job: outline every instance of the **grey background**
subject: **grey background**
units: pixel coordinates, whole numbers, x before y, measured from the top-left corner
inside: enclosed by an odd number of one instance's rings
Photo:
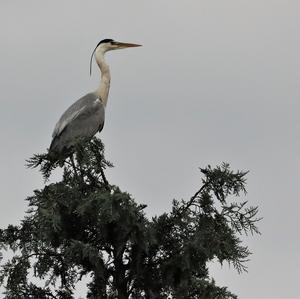
[[[111,66],[112,80],[105,127],[101,135],[106,145],[106,156],[116,165],[108,174],[109,180],[128,191],[140,202],[148,204],[147,212],[149,216],[169,210],[172,198],[189,198],[200,185],[199,167],[229,162],[233,169],[249,169],[247,198],[251,204],[260,206],[260,215],[264,217],[259,226],[263,236],[244,238],[254,254],[250,258],[248,274],[238,275],[233,268],[211,264],[211,272],[219,285],[226,285],[242,299],[273,298],[299,298],[298,286],[299,274],[299,172],[299,48],[300,2],[291,0],[279,1],[275,0],[179,1],[175,0],[161,1],[132,0],[128,1],[28,1],[0,0],[0,64],[1,100],[0,123],[1,136],[0,175],[1,227],[17,222],[23,217],[26,206],[24,198],[32,194],[32,190],[44,186],[38,171],[25,169],[25,159],[36,153],[44,152],[49,145],[53,128],[61,113],[80,96],[96,88],[100,75],[95,64],[92,79],[88,73],[90,53],[98,41],[104,38],[113,38],[120,41],[141,43],[144,47],[108,53],[107,60]],[[51,179],[57,180],[61,177],[58,171]]]

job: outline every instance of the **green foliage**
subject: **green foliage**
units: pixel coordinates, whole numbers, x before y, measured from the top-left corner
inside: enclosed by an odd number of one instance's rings
[[[245,193],[245,172],[233,172],[226,163],[214,168],[209,166],[201,170],[202,178],[200,189],[187,201],[174,201],[172,211],[148,220],[143,210],[147,206],[137,204],[129,194],[121,191],[118,187],[109,184],[104,173],[105,168],[113,166],[104,158],[104,147],[99,139],[94,138],[89,142],[78,146],[70,157],[64,160],[56,161],[46,155],[36,155],[27,162],[30,167],[39,167],[45,179],[49,178],[52,170],[59,166],[63,166],[63,177],[60,182],[48,184],[41,190],[35,190],[33,196],[27,198],[28,204],[27,214],[18,226],[10,225],[5,229],[0,231],[0,247],[3,254],[7,248],[14,251],[13,258],[2,264],[0,272],[0,283],[6,287],[5,299],[38,298],[45,299],[56,298],[65,299],[74,298],[74,290],[78,281],[87,276],[93,278],[88,284],[87,298],[190,298],[221,299],[237,298],[224,287],[218,287],[209,276],[207,265],[209,261],[216,259],[221,263],[225,261],[232,264],[239,272],[247,270],[245,264],[250,254],[248,248],[242,245],[239,236],[243,233],[259,233],[256,226],[258,208],[248,207],[245,201],[234,201],[241,193]],[[42,280],[39,284],[34,284],[32,277]]]

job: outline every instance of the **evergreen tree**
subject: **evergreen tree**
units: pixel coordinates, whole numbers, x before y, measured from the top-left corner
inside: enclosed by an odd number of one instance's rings
[[[221,263],[228,262],[240,272],[246,271],[246,262],[250,254],[249,249],[241,244],[240,234],[259,233],[256,226],[258,207],[248,207],[246,201],[234,201],[241,193],[245,193],[245,176],[247,172],[231,171],[228,164],[200,169],[202,177],[199,189],[188,201],[173,201],[173,206],[170,212],[148,219],[144,212],[145,205],[137,204],[129,194],[108,183],[104,173],[105,169],[112,166],[104,157],[104,148],[100,139],[94,138],[91,141],[77,146],[73,155],[61,162],[50,161],[47,155],[36,155],[28,161],[29,167],[40,167],[43,176],[47,181],[53,169],[59,166],[63,166],[63,177],[60,182],[48,184],[41,190],[35,190],[33,196],[27,197],[28,209],[26,215],[19,225],[9,225],[6,229],[0,230],[0,244],[3,254],[6,249],[12,249],[14,253],[13,257],[1,265],[0,284],[5,285],[5,299],[29,298],[48,299],[54,298],[65,299],[74,298],[74,290],[76,283],[84,277],[91,277],[88,287],[87,298],[195,298],[214,299],[237,298],[225,287],[218,287],[209,275],[207,264],[214,259]]]

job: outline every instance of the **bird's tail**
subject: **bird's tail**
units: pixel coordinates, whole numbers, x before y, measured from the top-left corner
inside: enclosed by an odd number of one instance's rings
[[[74,148],[74,144],[66,141],[63,137],[64,136],[55,136],[52,141],[49,148],[48,153],[48,158],[52,163],[59,162],[59,164],[63,164],[66,159],[72,155],[75,149]]]
[[[64,160],[70,153],[70,150],[64,146],[60,145],[62,144],[60,141],[60,137],[54,137],[51,143],[49,148],[48,155],[49,160],[53,162],[60,161]]]
[[[57,155],[58,156],[61,151],[58,145],[59,145],[58,140],[57,136],[56,138],[55,136],[52,140],[52,141],[49,148],[48,154],[49,158],[50,158],[54,159]]]

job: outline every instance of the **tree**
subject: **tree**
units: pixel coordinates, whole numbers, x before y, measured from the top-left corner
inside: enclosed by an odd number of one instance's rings
[[[100,139],[94,138],[91,141],[77,146],[73,155],[64,161],[50,161],[47,154],[36,155],[27,162],[30,167],[39,167],[45,179],[49,178],[52,170],[59,166],[63,166],[63,176],[60,182],[48,184],[41,190],[35,190],[33,195],[27,198],[28,208],[26,215],[19,225],[9,225],[6,229],[0,230],[0,245],[3,253],[8,249],[12,249],[15,255],[1,266],[0,283],[5,286],[5,299],[32,298],[46,299],[55,298],[65,299],[74,298],[74,289],[78,281],[87,276],[91,277],[88,287],[87,298],[206,298],[237,298],[225,287],[218,287],[209,275],[207,264],[214,259],[222,263],[226,261],[231,264],[240,272],[246,271],[246,262],[250,254],[249,249],[241,244],[240,234],[259,233],[256,226],[258,207],[248,207],[246,201],[234,201],[241,193],[245,193],[245,177],[247,172],[231,171],[228,164],[223,164],[214,168],[210,166],[200,170],[202,174],[201,187],[188,201],[173,201],[173,206],[170,212],[148,219],[144,212],[145,205],[137,204],[129,194],[108,183],[104,173],[105,169],[112,166],[104,157],[104,148]],[[39,284],[32,281],[42,280]]]

